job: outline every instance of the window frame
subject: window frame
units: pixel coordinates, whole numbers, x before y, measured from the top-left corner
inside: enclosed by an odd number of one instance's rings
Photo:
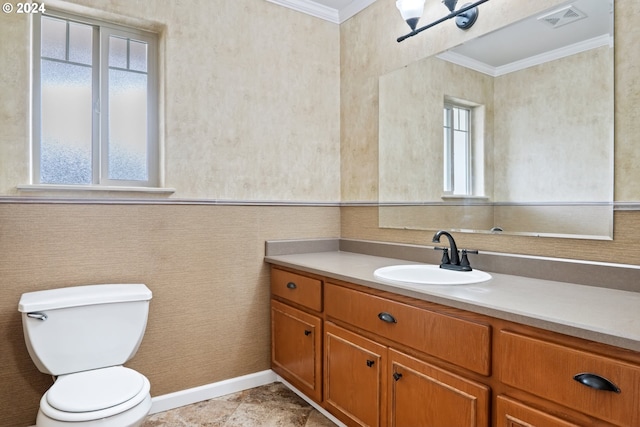
[[[474,107],[448,101],[444,103],[443,113],[448,117],[443,125],[444,142],[443,153],[443,192],[444,196],[465,197],[473,196],[473,170],[472,163],[473,150],[472,143],[473,139]],[[455,122],[454,118],[455,110],[463,110],[468,112],[467,123],[467,130],[463,131],[465,135],[464,148],[466,155],[464,159],[464,192],[456,192],[456,163],[454,133],[461,130],[455,128]]]
[[[159,35],[152,32],[50,9],[46,13],[34,16],[33,21],[32,87],[31,136],[31,173],[33,185],[85,189],[141,187],[153,189],[160,186],[160,153],[159,58]],[[91,145],[92,155],[92,184],[53,184],[41,183],[42,122],[41,64],[42,60],[41,39],[42,16],[68,21],[93,27],[92,64],[92,141]],[[108,155],[109,145],[108,132],[109,108],[108,92],[109,56],[108,41],[110,36],[120,37],[147,43],[147,130],[146,152],[147,168],[147,180],[116,180],[108,178]]]

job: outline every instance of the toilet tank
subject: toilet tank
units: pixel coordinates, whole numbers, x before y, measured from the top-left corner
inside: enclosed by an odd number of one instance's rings
[[[106,284],[71,287],[32,292],[23,294],[19,302],[19,310],[22,314],[23,330],[27,347],[32,360],[41,372],[53,375],[59,375],[111,366],[122,365],[136,353],[142,340],[146,327],[149,305],[152,295],[151,291],[143,284]]]

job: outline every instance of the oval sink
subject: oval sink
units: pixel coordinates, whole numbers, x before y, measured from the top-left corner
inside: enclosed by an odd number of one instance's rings
[[[483,282],[491,279],[491,275],[483,271],[475,270],[466,272],[443,269],[436,265],[414,264],[416,265],[397,265],[380,268],[374,271],[374,277],[380,280],[403,284],[432,285],[462,285]]]

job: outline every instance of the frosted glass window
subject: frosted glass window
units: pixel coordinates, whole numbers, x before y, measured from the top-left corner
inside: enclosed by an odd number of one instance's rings
[[[92,57],[93,51],[92,47],[93,43],[93,29],[90,25],[79,24],[71,22],[69,25],[69,49],[68,53],[69,57],[69,61],[83,64],[92,65]]]
[[[43,57],[62,60],[66,60],[67,21],[47,17],[43,17],[41,27],[41,56]]]
[[[128,68],[128,60],[127,45],[129,40],[118,37],[109,37],[109,67],[116,67],[125,69]]]
[[[34,181],[39,184],[158,186],[158,148],[157,61],[154,52],[157,48],[157,35],[93,21],[84,22],[76,16],[55,13],[55,16],[43,15],[34,18],[34,50],[38,55],[34,67],[34,112],[33,125]]]
[[[147,76],[143,74],[111,69],[109,75],[109,179],[120,180],[147,180]]]
[[[129,69],[144,72],[148,71],[147,70],[147,44],[131,40],[130,42],[130,46]]]
[[[92,75],[91,68],[72,64],[42,59],[41,72],[42,76],[41,95],[42,120],[41,125],[41,144],[40,179],[41,183],[54,184],[90,184],[92,180]]]

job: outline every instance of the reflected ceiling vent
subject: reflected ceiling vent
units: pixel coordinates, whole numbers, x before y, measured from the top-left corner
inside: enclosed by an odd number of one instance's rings
[[[571,5],[567,6],[552,12],[546,15],[539,17],[538,20],[553,28],[557,28],[587,17],[587,15],[578,9]]]

